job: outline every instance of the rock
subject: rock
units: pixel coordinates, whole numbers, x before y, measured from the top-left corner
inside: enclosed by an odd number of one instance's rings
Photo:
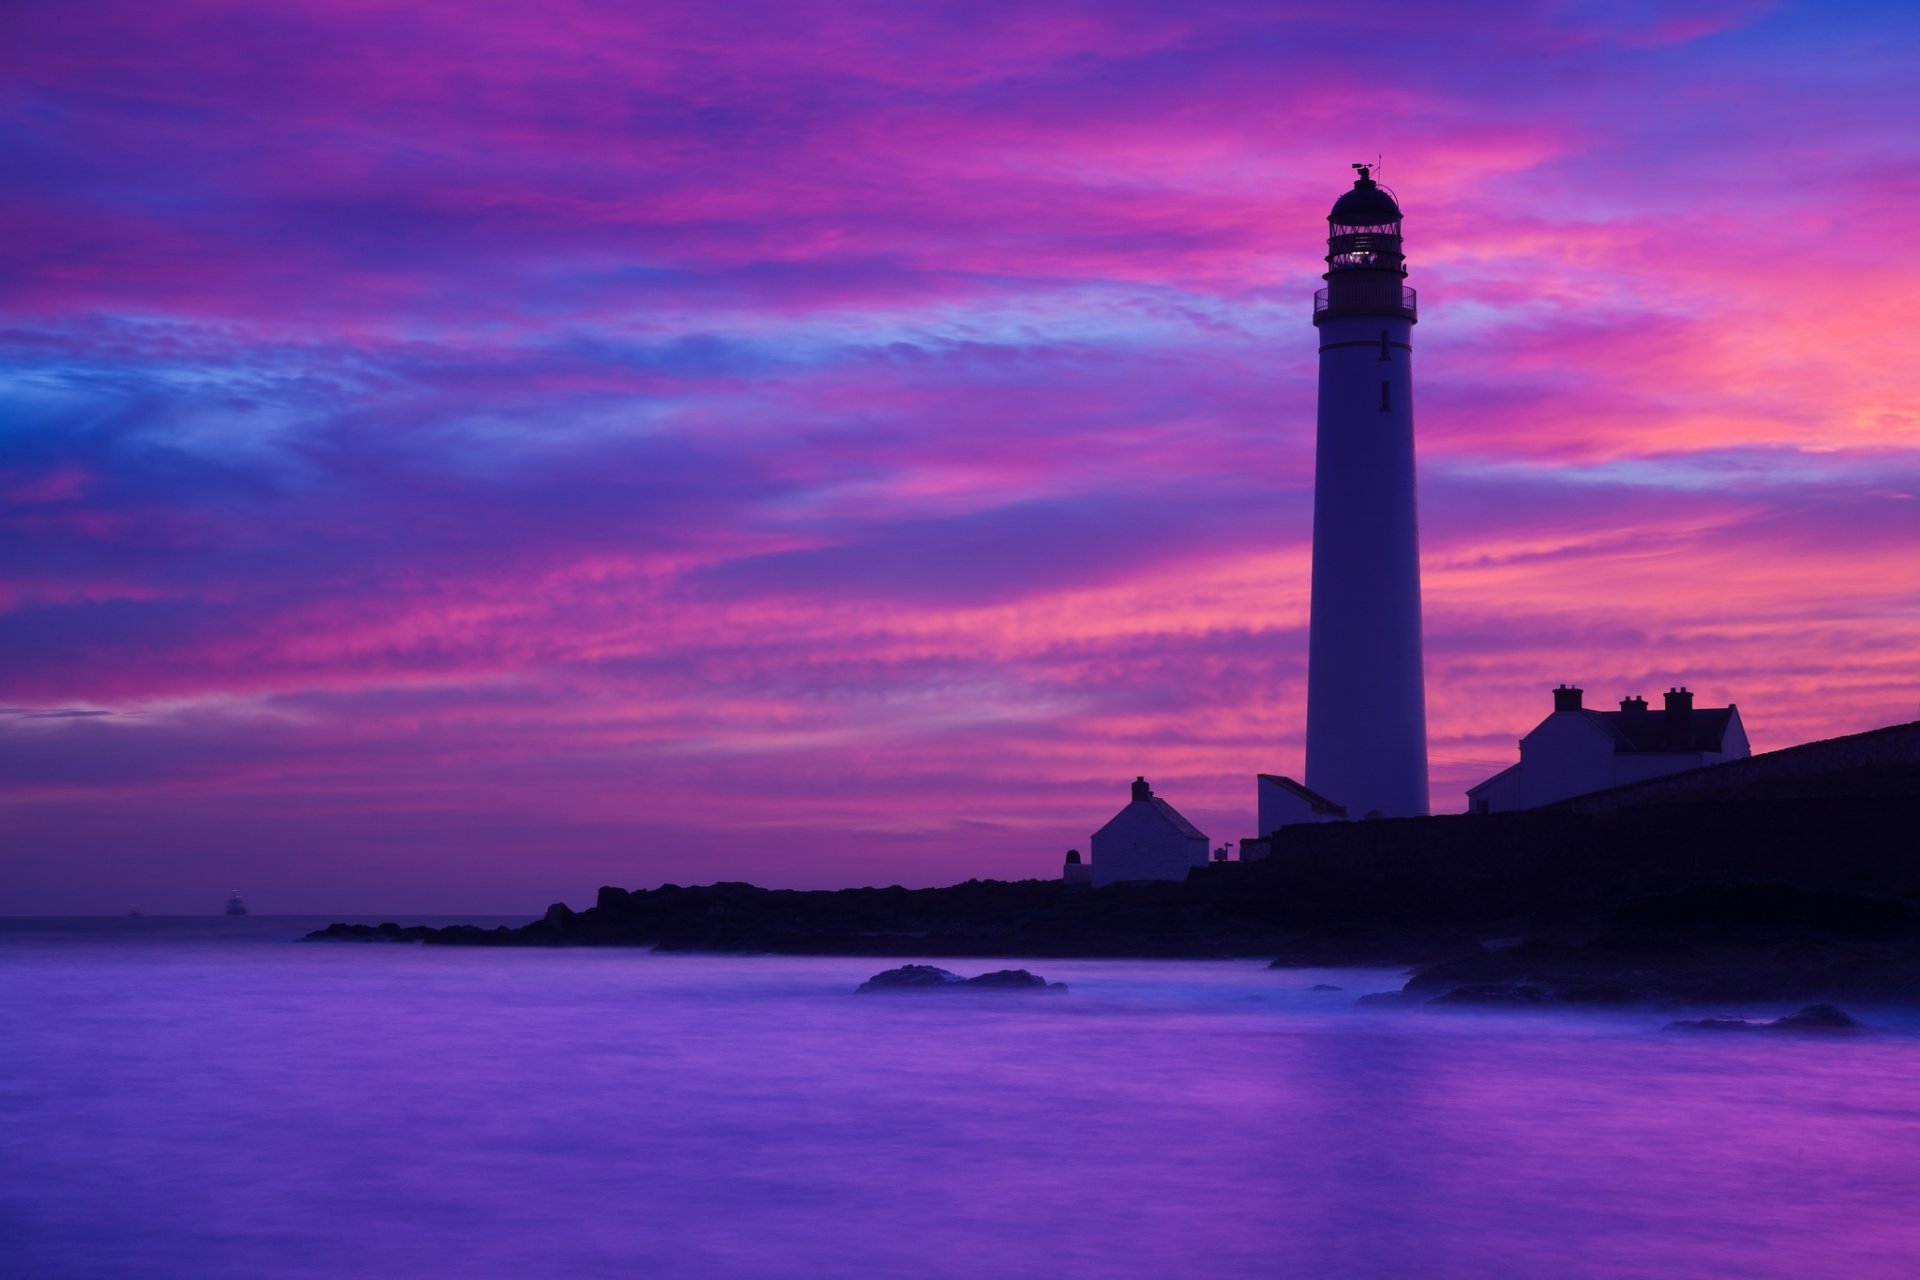
[[[1851,1035],[1864,1034],[1867,1028],[1851,1016],[1831,1004],[1809,1005],[1796,1013],[1762,1023],[1758,1023],[1743,1019],[1717,1018],[1682,1020],[1668,1024],[1667,1030],[1746,1031],[1774,1031],[1805,1034]]]
[[[1530,1006],[1548,1003],[1552,998],[1548,992],[1537,986],[1524,984],[1484,983],[1458,986],[1430,999],[1427,1003],[1435,1005],[1506,1006]]]
[[[1028,989],[1067,989],[1064,983],[1049,983],[1044,979],[1024,969],[995,971],[962,981],[965,986],[981,988]]]
[[[440,931],[428,926],[402,926],[395,922],[387,921],[375,926],[337,922],[305,935],[303,941],[408,942],[435,941]]]
[[[935,966],[914,964],[899,967],[878,973],[857,988],[856,993],[891,990],[941,988],[960,984],[963,980],[956,974]]]
[[[916,990],[1067,990],[1066,983],[1052,983],[1024,969],[995,971],[967,979],[937,966],[912,964],[878,973],[857,988],[855,993]]]
[[[1804,1007],[1799,1012],[1775,1020],[1765,1025],[1768,1030],[1804,1033],[1837,1034],[1863,1034],[1867,1027],[1832,1004],[1817,1004]]]
[[[1344,989],[1336,985],[1321,983],[1317,983],[1308,988],[1310,991],[1319,991],[1336,992],[1341,991]]]
[[[1913,904],[1895,899],[1805,887],[1763,883],[1703,884],[1668,893],[1645,894],[1621,903],[1598,942],[1611,949],[1640,953],[1723,946],[1739,949],[1761,949],[1816,940],[1857,945],[1911,939],[1920,928],[1920,913]]]
[[[1578,949],[1537,942],[1528,942],[1496,951],[1484,951],[1420,967],[1406,986],[1411,993],[1440,995],[1465,987],[1522,985],[1554,990],[1572,983],[1585,984],[1613,979],[1615,966],[1607,960]]]

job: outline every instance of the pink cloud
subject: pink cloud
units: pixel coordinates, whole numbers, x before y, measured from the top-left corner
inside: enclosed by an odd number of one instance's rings
[[[1142,771],[1220,840],[1250,833],[1250,773],[1300,769],[1315,353],[1308,311],[1326,208],[1352,162],[1380,152],[1407,211],[1414,274],[1435,805],[1505,762],[1553,682],[1581,681],[1598,700],[1678,681],[1739,704],[1764,747],[1920,715],[1913,605],[1920,420],[1903,347],[1920,259],[1906,231],[1920,170],[1894,100],[1907,74],[1801,10],[1730,5],[1674,15],[1511,3],[1466,13],[1410,4],[1353,19],[1306,6],[840,7],[831,12],[562,4],[531,16],[437,4],[102,5],[10,17],[8,188],[0,197],[0,420],[8,424],[0,615],[0,802],[40,853],[17,909],[83,909],[86,883],[172,874],[295,904],[357,906],[373,884],[422,909],[520,908],[595,882],[740,877],[802,885],[1048,873]]]

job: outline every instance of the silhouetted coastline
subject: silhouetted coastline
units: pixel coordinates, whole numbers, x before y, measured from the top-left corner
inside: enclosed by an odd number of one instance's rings
[[[609,886],[582,912],[555,903],[542,919],[519,928],[334,925],[310,935],[313,940],[414,941],[440,945],[639,946],[673,951],[959,957],[1266,958],[1281,966],[1417,965],[1400,1000],[1452,1004],[1688,1002],[1786,998],[1920,1001],[1920,861],[1912,849],[1920,803],[1920,769],[1873,775],[1870,793],[1652,805],[1597,815],[1558,809],[1296,827],[1271,859],[1200,867],[1185,881],[1086,888],[1050,881],[976,881],[930,889],[768,890],[740,882],[634,891]]]

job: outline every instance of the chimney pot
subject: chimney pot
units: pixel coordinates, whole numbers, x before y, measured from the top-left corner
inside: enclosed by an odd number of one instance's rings
[[[1581,710],[1583,693],[1581,688],[1562,684],[1553,691],[1555,712],[1574,711]]]
[[[1152,796],[1152,790],[1142,775],[1134,780],[1132,787],[1132,799],[1137,802],[1149,800]]]
[[[1677,686],[1669,689],[1665,696],[1665,729],[1668,746],[1681,747],[1688,745],[1692,739],[1691,726],[1693,707],[1693,694],[1685,688]]]

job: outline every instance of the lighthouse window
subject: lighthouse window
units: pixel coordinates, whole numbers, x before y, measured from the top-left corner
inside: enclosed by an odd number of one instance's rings
[[[1390,361],[1389,348],[1389,335],[1387,330],[1381,330],[1379,334],[1379,361],[1384,362]]]
[[[1390,389],[1391,385],[1389,381],[1382,380],[1381,385],[1381,396],[1380,411],[1385,412],[1391,411]]]

